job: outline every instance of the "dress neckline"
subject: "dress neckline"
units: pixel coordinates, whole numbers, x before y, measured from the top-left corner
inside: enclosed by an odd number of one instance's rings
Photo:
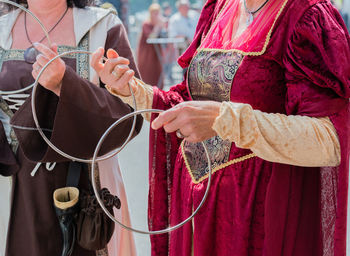
[[[216,51],[229,52],[231,51],[239,53],[245,56],[248,55],[258,56],[264,54],[270,41],[271,35],[276,23],[288,2],[288,0],[272,0],[265,6],[266,10],[261,10],[261,11],[250,25],[238,36],[232,38],[232,34],[237,30],[237,17],[241,17],[241,15],[234,15],[235,12],[241,12],[242,0],[236,0],[232,1],[228,0],[221,0],[226,2],[221,9],[209,31],[202,41],[200,46],[197,49],[197,51]]]

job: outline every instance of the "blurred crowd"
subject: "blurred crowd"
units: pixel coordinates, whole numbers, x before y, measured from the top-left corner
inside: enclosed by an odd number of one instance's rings
[[[173,13],[171,6],[168,2],[163,2],[162,7],[159,3],[154,3],[149,6],[148,18],[143,23],[140,38],[137,49],[137,60],[140,73],[145,82],[152,85],[156,85],[160,88],[163,88],[165,78],[170,84],[174,84],[174,80],[172,76],[172,68],[177,58],[189,45],[194,35],[197,22],[199,18],[199,10],[202,6],[195,6],[193,8],[188,0],[178,0],[176,3],[176,11]],[[153,40],[158,38],[161,40]]]
[[[199,1],[194,4],[187,0],[178,0],[175,5],[176,9],[174,10],[170,2],[162,2],[160,5],[157,0],[149,6],[147,13],[131,15],[127,11],[131,1],[125,0],[101,1],[101,7],[115,9],[127,29],[129,28],[129,37],[132,47],[136,52],[136,57],[142,78],[146,83],[163,88],[165,79],[170,84],[174,84],[172,72],[175,63],[180,54],[185,50],[192,40],[203,3],[203,1]],[[350,32],[350,0],[331,0],[339,10]],[[6,9],[2,8],[0,2],[0,15],[6,12]],[[142,25],[136,21],[138,15],[143,22]],[[150,38],[154,39],[161,38],[170,40],[159,40],[159,44],[156,39],[150,42]],[[174,38],[183,40],[176,40],[176,42],[170,42]]]
[[[345,24],[346,24],[349,31],[350,33],[350,0],[343,0],[342,4],[341,4],[340,8],[339,8],[345,22]]]
[[[173,74],[172,70],[175,63],[180,54],[187,48],[193,37],[203,3],[199,2],[192,4],[187,0],[178,0],[176,3],[176,10],[173,10],[169,2],[163,2],[161,5],[157,2],[150,5],[148,11],[147,17],[142,26],[142,30],[139,32],[137,44],[137,61],[141,76],[146,83],[158,86],[161,90],[164,85],[164,81],[168,81],[169,84],[174,84]],[[350,32],[350,0],[332,0],[333,4],[339,9],[345,22]],[[175,38],[180,38],[184,40],[173,43],[167,43],[167,40],[158,40],[160,43],[156,44],[157,40],[149,40],[151,38],[166,38],[170,39]]]

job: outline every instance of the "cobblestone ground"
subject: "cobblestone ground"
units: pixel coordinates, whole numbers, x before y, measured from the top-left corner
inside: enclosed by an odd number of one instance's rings
[[[148,155],[149,123],[145,121],[141,132],[134,140],[130,142],[124,150],[120,153],[119,158],[127,195],[130,214],[133,227],[139,229],[147,230],[147,211],[148,189]],[[134,234],[136,248],[139,256],[150,256],[150,246],[149,235]],[[172,75],[173,75],[174,83],[179,83],[182,78],[182,70],[178,65],[174,65]],[[171,87],[170,82],[166,79],[164,89],[167,90]],[[129,255],[121,255],[125,256]]]

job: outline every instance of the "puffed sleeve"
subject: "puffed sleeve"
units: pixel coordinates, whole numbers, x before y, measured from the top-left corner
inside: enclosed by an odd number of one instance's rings
[[[296,25],[294,31],[289,40],[283,62],[286,71],[285,74],[287,89],[287,94],[286,109],[288,114],[294,114],[311,116],[316,117],[330,116],[336,113],[341,109],[347,106],[350,95],[350,42],[349,36],[339,14],[330,4],[324,3],[320,3],[311,7],[303,16]]]
[[[286,105],[287,115],[265,113],[252,109],[248,104],[230,103],[223,103],[219,117],[215,121],[213,128],[221,137],[235,142],[237,146],[250,149],[260,157],[270,161],[303,166],[337,166],[340,162],[340,145],[337,133],[343,129],[342,125],[337,122],[339,113],[348,107],[350,76],[350,61],[349,38],[339,20],[336,12],[328,4],[317,4],[309,9],[299,21],[289,39],[283,61],[287,90]],[[337,130],[333,124],[337,124]]]

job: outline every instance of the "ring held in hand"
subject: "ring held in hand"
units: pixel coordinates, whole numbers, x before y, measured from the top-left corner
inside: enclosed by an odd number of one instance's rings
[[[136,123],[136,114],[134,117],[132,126],[129,134],[125,142],[118,149],[114,150],[107,154],[103,156],[97,157],[93,160],[89,159],[84,159],[72,156],[64,152],[55,146],[47,137],[44,133],[42,128],[40,127],[37,115],[36,107],[35,103],[37,87],[39,86],[39,80],[41,76],[47,67],[54,61],[58,58],[66,55],[79,53],[80,54],[92,54],[92,52],[81,50],[73,50],[75,51],[70,51],[62,53],[56,56],[49,61],[40,71],[33,85],[31,103],[33,119],[39,133],[43,139],[52,150],[66,158],[71,160],[90,164],[109,159],[119,153],[127,144],[130,140],[134,132]],[[133,98],[134,108],[136,111],[136,100],[131,85],[129,84],[130,91]]]
[[[91,180],[93,188],[97,201],[107,216],[113,220],[117,224],[126,229],[137,233],[151,235],[168,233],[177,229],[181,227],[193,219],[194,216],[196,215],[203,205],[208,195],[211,183],[212,168],[208,150],[204,143],[202,142],[207,158],[209,171],[207,185],[205,192],[201,201],[198,206],[188,218],[174,226],[169,227],[161,230],[149,231],[135,229],[131,227],[127,226],[116,219],[107,209],[101,199],[99,195],[98,190],[96,183],[95,176],[95,172],[96,168],[95,161],[104,141],[111,131],[118,125],[122,122],[129,118],[133,116],[135,117],[140,114],[149,112],[156,113],[160,113],[164,110],[150,109],[145,109],[143,110],[135,111],[128,114],[119,119],[110,126],[102,136],[99,141],[95,149],[92,161]]]

